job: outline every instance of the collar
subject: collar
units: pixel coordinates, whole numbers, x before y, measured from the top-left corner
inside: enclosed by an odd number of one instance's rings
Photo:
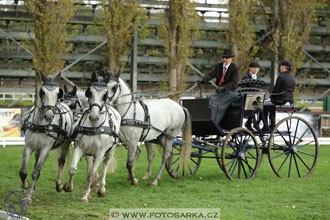
[[[228,69],[231,64],[230,62],[227,66],[224,62],[223,64],[223,68],[224,68]]]

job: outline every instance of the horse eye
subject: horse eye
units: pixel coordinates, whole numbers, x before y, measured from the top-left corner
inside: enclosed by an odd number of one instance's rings
[[[115,92],[117,90],[117,86],[113,86],[115,87],[112,87],[112,91]]]

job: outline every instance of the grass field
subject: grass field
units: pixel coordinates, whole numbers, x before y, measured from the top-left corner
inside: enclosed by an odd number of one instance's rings
[[[85,160],[80,161],[75,179],[75,190],[71,193],[57,193],[55,189],[56,172],[55,151],[50,155],[43,168],[36,187],[33,204],[28,207],[26,216],[32,219],[109,219],[109,208],[221,208],[221,219],[296,219],[318,219],[330,219],[330,146],[321,146],[318,163],[315,170],[309,178],[303,179],[296,178],[280,179],[273,173],[266,157],[253,180],[237,180],[229,181],[214,159],[203,159],[200,168],[195,176],[178,179],[173,179],[164,171],[158,187],[150,187],[151,179],[146,181],[141,180],[137,186],[131,186],[127,180],[127,172],[125,167],[127,151],[122,147],[117,148],[116,157],[118,166],[115,172],[107,175],[107,195],[102,198],[98,198],[96,193],[92,192],[88,205],[80,202],[80,197],[84,189],[86,181],[86,165]],[[0,149],[1,158],[0,163],[0,210],[4,210],[4,199],[11,191],[20,190],[20,179],[18,173],[21,165],[23,146],[12,146]],[[136,174],[140,180],[144,174],[147,167],[146,152],[144,148],[136,167]],[[156,157],[153,170],[153,178],[160,166],[160,153],[156,151]],[[28,176],[29,183],[31,180],[31,175],[34,159],[29,163]],[[68,173],[66,169],[64,182],[68,181]]]

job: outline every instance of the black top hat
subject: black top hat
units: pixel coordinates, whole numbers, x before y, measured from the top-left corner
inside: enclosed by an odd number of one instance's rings
[[[230,49],[224,49],[224,51],[222,55],[222,57],[229,57],[227,58],[231,57],[234,57],[235,56]]]
[[[250,67],[256,67],[260,68],[260,67],[259,63],[255,62],[251,62],[249,66]]]

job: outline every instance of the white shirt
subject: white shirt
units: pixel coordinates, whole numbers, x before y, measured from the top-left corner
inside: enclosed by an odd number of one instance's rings
[[[229,67],[231,63],[230,62],[227,66],[224,62],[223,66],[223,70],[225,67],[227,71]]]
[[[252,74],[250,71],[250,74],[252,78],[253,79],[257,79],[257,74]]]

